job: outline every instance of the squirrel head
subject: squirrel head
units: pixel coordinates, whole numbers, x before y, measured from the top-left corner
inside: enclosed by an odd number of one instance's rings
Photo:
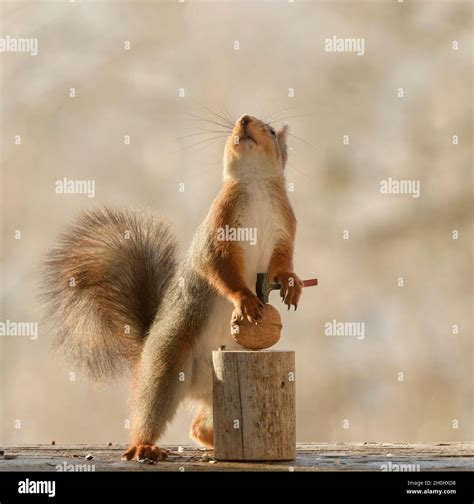
[[[224,176],[235,179],[249,178],[264,178],[282,175],[286,164],[288,155],[286,142],[287,130],[286,125],[277,131],[268,124],[252,116],[245,114],[237,120],[229,137],[227,138],[224,155]]]

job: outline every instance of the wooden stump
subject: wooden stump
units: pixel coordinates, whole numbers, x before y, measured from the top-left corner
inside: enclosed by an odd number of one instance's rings
[[[291,460],[295,458],[296,447],[295,428],[295,356],[293,351],[268,351],[264,352],[219,350],[213,352],[213,416],[215,457],[219,460]]]

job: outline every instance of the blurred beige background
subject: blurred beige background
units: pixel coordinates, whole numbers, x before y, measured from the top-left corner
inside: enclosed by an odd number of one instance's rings
[[[293,135],[287,177],[295,190],[290,194],[299,222],[295,271],[302,277],[318,276],[321,286],[305,291],[298,312],[282,313],[285,333],[277,348],[297,350],[297,437],[299,441],[443,441],[472,439],[473,411],[472,280],[472,3],[397,1],[358,2],[22,2],[1,3],[2,36],[39,38],[39,55],[0,52],[2,116],[1,222],[2,226],[1,321],[39,321],[42,312],[36,296],[39,261],[64,226],[82,210],[107,205],[150,208],[171,220],[184,250],[219,188],[224,138],[197,134],[216,125],[195,120],[191,114],[215,120],[208,108],[218,113],[268,115],[287,120]],[[39,338],[1,337],[0,443],[62,442],[127,442],[128,392],[126,379],[108,386],[94,386],[49,350],[51,336],[40,327]],[[55,181],[65,178],[95,180],[96,196],[55,194]],[[380,181],[390,178],[421,181],[421,196],[380,194]],[[325,52],[325,39],[335,36],[365,38],[365,54]],[[324,335],[324,324],[331,320],[365,322],[365,338]],[[190,413],[183,410],[166,434],[164,443],[187,443]],[[76,98],[69,98],[70,88],[76,88]],[[131,145],[124,144],[124,135],[130,135]]]

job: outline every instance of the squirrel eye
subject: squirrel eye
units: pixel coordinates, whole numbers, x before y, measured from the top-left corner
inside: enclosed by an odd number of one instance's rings
[[[270,132],[272,135],[272,136],[276,137],[276,132],[274,128],[270,128]]]

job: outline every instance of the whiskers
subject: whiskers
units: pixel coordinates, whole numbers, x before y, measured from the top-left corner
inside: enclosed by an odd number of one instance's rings
[[[235,121],[229,113],[225,110],[222,112],[216,112],[205,106],[201,108],[203,108],[210,117],[205,117],[195,114],[187,114],[194,120],[203,123],[212,124],[220,127],[227,131],[232,131]]]
[[[292,108],[288,107],[286,108],[281,110],[277,112],[269,113],[265,114],[265,116],[261,119],[268,124],[273,124],[278,121],[279,121],[279,117],[283,114],[288,112]]]
[[[311,175],[302,170],[298,168],[296,163],[293,161],[289,159],[287,162],[287,164],[286,169],[293,170],[298,174],[301,175],[307,179],[311,179]]]
[[[283,117],[279,116],[269,121],[268,124],[273,124],[277,122],[280,122],[285,121],[290,119],[294,119],[304,117],[310,117],[316,115],[312,113],[303,113],[305,114],[291,115],[287,116],[289,115]]]
[[[211,145],[217,141],[227,138],[232,131],[234,122],[227,112],[216,112],[206,107],[202,107],[207,114],[207,118],[205,115],[198,115],[194,113],[189,113],[185,115],[192,121],[191,127],[193,132],[187,135],[182,136],[175,139],[176,142],[185,143],[180,149],[187,150],[192,149],[197,146],[203,146]],[[190,138],[198,141],[188,142]]]
[[[187,163],[191,170],[188,175],[192,178],[199,177],[207,174],[215,176],[221,172],[222,168],[222,159],[225,141],[232,132],[235,122],[227,110],[215,111],[205,106],[199,106],[199,110],[185,113],[185,123],[189,133],[174,139],[174,142],[178,144],[178,151],[185,155],[190,159],[196,159],[197,162]],[[210,163],[205,161],[211,157]],[[210,153],[203,153],[206,149]],[[202,152],[198,157],[195,155]]]
[[[317,150],[317,147],[303,138],[293,134],[294,133],[288,132],[287,135],[296,139],[302,142],[313,149]]]

